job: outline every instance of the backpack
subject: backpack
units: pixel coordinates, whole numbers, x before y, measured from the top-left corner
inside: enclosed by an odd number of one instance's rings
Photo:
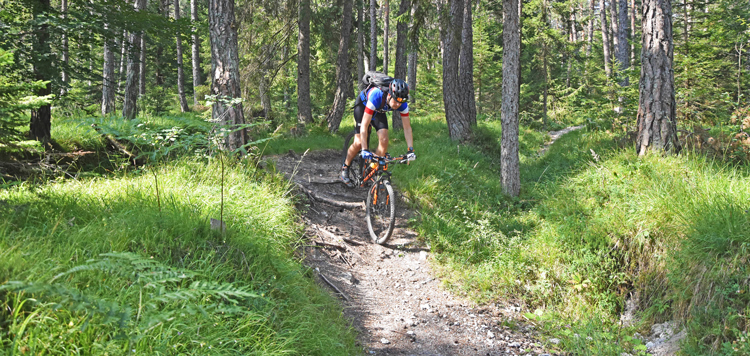
[[[377,87],[385,93],[389,90],[388,88],[390,83],[395,79],[381,72],[377,71],[367,71],[360,81],[359,86],[360,92],[355,101],[355,106],[356,106],[362,103],[360,98],[363,92],[366,93],[372,88]],[[382,100],[380,106],[377,111],[380,111],[384,105],[386,100]]]

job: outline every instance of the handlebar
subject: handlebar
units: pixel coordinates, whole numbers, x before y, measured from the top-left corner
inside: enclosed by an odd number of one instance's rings
[[[407,155],[403,155],[396,157],[384,157],[373,154],[373,155],[372,159],[375,160],[379,161],[383,161],[386,163],[391,163],[393,162],[401,164],[409,164],[410,161],[407,159]]]

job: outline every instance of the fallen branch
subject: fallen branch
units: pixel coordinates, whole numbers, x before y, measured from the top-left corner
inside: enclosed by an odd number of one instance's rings
[[[332,247],[341,250],[346,251],[346,248],[347,247],[336,244],[330,243],[323,241],[314,241],[314,244],[322,246]]]
[[[318,194],[313,191],[306,188],[300,183],[295,181],[296,185],[307,194],[307,195],[313,199],[318,200],[333,206],[350,209],[354,209],[359,208],[364,209],[365,206],[363,202],[355,203],[351,202],[347,202],[335,200],[329,198]]]
[[[345,299],[345,300],[350,302],[351,301],[348,296],[337,287],[330,281],[321,273],[319,271],[319,276],[330,286]]]
[[[92,128],[104,138],[109,144],[128,157],[132,165],[137,166],[138,164],[137,159],[136,161],[137,154],[128,149],[128,148],[111,135],[102,133],[96,124],[91,124]]]
[[[345,239],[342,237],[337,236],[332,233],[321,228],[317,226],[312,226],[314,227],[321,233],[331,240],[337,241],[341,240],[342,241],[351,242],[355,244],[359,245],[359,243],[349,239]],[[360,260],[365,261],[363,257],[347,245],[343,245],[346,249],[349,253],[350,252],[360,258]],[[323,238],[323,236],[320,237]]]

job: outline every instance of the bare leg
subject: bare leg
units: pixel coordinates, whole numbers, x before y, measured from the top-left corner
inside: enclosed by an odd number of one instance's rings
[[[388,129],[381,129],[377,131],[377,133],[379,144],[376,153],[376,155],[383,157],[385,156],[385,155],[388,151],[388,146],[389,142],[388,137]]]
[[[361,148],[361,143],[360,134],[356,134],[355,133],[353,142],[348,149],[347,154],[345,161],[346,166],[350,165],[354,157],[360,152]]]

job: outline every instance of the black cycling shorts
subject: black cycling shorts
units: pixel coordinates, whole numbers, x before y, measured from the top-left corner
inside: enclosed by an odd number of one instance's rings
[[[371,120],[370,125],[376,129],[376,132],[382,129],[389,129],[388,125],[386,113],[374,112],[373,116]],[[361,132],[361,124],[365,109],[365,104],[359,104],[354,107],[354,116],[356,124],[355,127],[357,133]]]

